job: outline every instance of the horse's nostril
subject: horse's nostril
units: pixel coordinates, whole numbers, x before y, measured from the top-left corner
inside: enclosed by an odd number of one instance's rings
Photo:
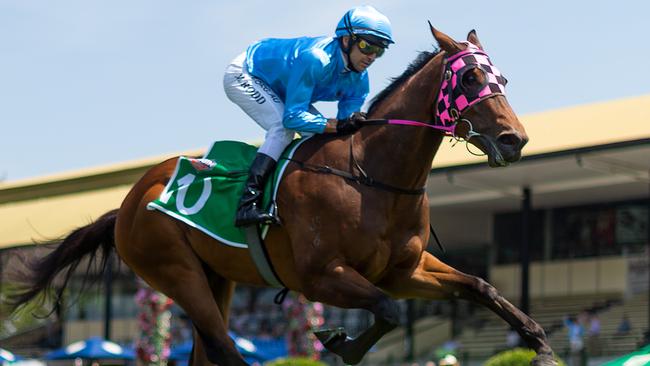
[[[522,140],[518,135],[510,133],[506,134],[503,134],[499,136],[497,140],[499,144],[513,148],[517,148],[522,145]]]

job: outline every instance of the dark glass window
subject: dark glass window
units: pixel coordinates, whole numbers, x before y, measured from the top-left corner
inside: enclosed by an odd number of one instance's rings
[[[550,259],[560,259],[618,255],[624,252],[637,253],[644,250],[648,241],[648,204],[645,199],[630,201],[551,209],[551,222],[545,222],[545,211],[534,211],[532,215],[532,229],[531,260],[541,260],[544,256],[544,241],[545,225],[551,224],[549,229]],[[516,263],[520,261],[521,229],[521,213],[516,212],[495,215],[494,228],[494,239],[497,249],[497,263],[501,264]]]
[[[486,245],[482,246],[475,246],[458,249],[449,246],[443,254],[438,250],[437,246],[429,248],[434,255],[445,263],[465,273],[471,274],[486,279],[488,276],[488,271],[490,255],[490,247]]]
[[[636,203],[624,204],[618,206],[616,210],[616,228],[615,233],[618,244],[626,248],[630,252],[638,252],[643,250],[648,240],[648,206],[641,202]]]
[[[522,217],[520,212],[496,214],[495,216],[494,229],[494,239],[497,249],[497,263],[501,264],[516,263],[520,262],[520,251],[522,240]],[[533,211],[531,215],[531,226],[530,260],[542,260],[544,252],[544,227],[545,221],[543,211]]]
[[[552,258],[575,258],[595,256],[620,255],[624,249],[632,253],[642,251],[647,242],[648,228],[648,216],[647,205],[642,200],[638,201],[555,209],[553,213],[553,225]]]
[[[553,225],[552,258],[577,258],[604,255],[609,255],[621,253],[621,248],[615,240],[615,223],[616,211],[614,206],[586,206],[556,209],[553,213]]]

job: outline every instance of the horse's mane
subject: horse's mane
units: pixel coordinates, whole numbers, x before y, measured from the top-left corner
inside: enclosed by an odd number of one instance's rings
[[[434,57],[440,52],[440,49],[435,49],[432,51],[423,51],[419,53],[415,60],[411,62],[405,71],[399,76],[391,79],[391,83],[384,89],[375,96],[372,100],[368,110],[368,114],[372,113],[375,108],[406,80],[418,71]]]

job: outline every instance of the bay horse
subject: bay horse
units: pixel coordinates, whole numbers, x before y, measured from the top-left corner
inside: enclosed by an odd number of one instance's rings
[[[341,333],[320,334],[325,346],[348,364],[358,364],[366,352],[385,334],[399,325],[399,311],[395,299],[464,299],[486,306],[506,321],[537,354],[533,365],[556,365],[543,328],[500,295],[494,287],[482,279],[459,271],[447,265],[425,250],[429,239],[429,209],[427,196],[423,190],[435,155],[445,135],[443,131],[422,127],[375,124],[365,126],[352,135],[316,135],[301,146],[293,158],[314,166],[329,166],[350,172],[361,171],[387,187],[402,187],[398,191],[351,181],[340,176],[320,173],[291,163],[286,170],[276,199],[282,226],[271,226],[266,241],[270,261],[287,288],[305,295],[307,299],[343,308],[361,308],[374,313],[374,323],[353,340]],[[76,267],[85,256],[94,256],[101,248],[104,259],[114,249],[129,267],[152,287],[172,298],[190,317],[194,326],[194,346],[190,361],[192,365],[247,365],[227,334],[229,305],[236,283],[266,287],[247,250],[226,245],[167,215],[146,209],[147,204],[159,197],[177,165],[176,157],[153,167],[134,185],[119,209],[106,213],[93,223],[73,231],[49,255],[33,263],[29,286],[14,298],[14,305],[24,304],[45,289],[55,288],[58,305],[63,291],[52,282],[62,270]],[[435,123],[439,91],[449,74],[445,72],[448,59],[474,45],[482,50],[477,34],[471,30],[465,42],[458,42],[430,25],[430,29],[441,50],[423,52],[402,75],[376,97],[369,109],[368,119],[397,119]],[[487,155],[489,166],[502,166],[520,159],[522,147],[528,139],[524,129],[503,94],[496,94],[473,105],[462,113],[465,129],[463,136]],[[483,85],[487,74],[472,66],[458,81],[467,90]]]

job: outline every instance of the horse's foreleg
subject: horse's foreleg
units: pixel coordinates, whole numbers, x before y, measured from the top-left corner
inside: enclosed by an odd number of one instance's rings
[[[395,301],[391,299],[352,268],[341,263],[334,262],[327,266],[324,271],[308,271],[303,277],[304,281],[303,294],[311,301],[318,301],[343,308],[362,308],[372,312],[375,320],[372,326],[353,339],[348,338],[346,333],[342,329],[316,332],[317,336],[327,349],[340,356],[346,364],[355,364],[359,363],[368,350],[385,334],[396,327],[399,321],[399,310]]]
[[[516,330],[529,347],[536,351],[538,355],[534,363],[538,364],[549,365],[555,364],[552,358],[552,350],[549,345],[543,328],[532,319],[500,295],[494,287],[482,279],[458,271],[442,262],[430,254],[425,252],[416,270],[411,273],[392,273],[379,286],[397,298],[420,298],[433,300],[459,298],[465,299],[486,306],[502,318]]]

